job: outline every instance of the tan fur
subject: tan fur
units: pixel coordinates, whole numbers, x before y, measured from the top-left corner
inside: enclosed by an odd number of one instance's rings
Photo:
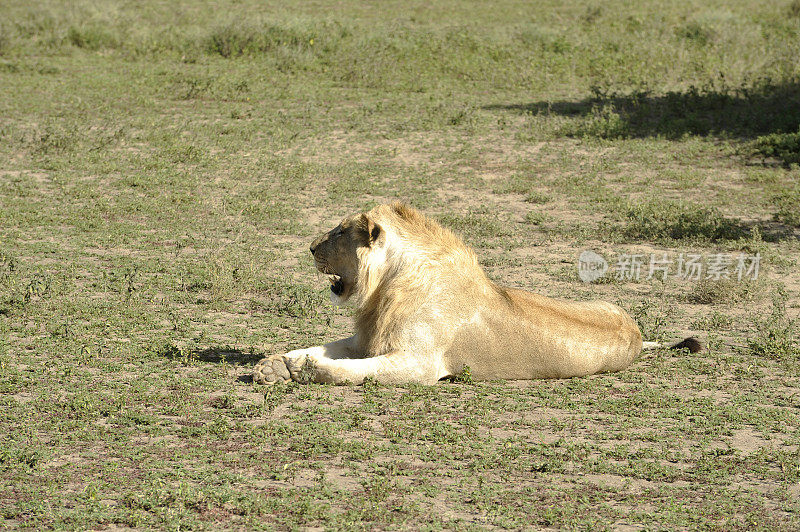
[[[620,370],[628,366],[642,350],[642,337],[634,321],[619,307],[602,301],[576,303],[556,300],[520,290],[501,288],[486,277],[474,252],[453,233],[407,205],[395,202],[344,219],[336,228],[315,240],[311,247],[318,270],[331,276],[334,303],[351,302],[355,307],[355,336],[338,341],[265,359],[254,368],[253,377],[259,383],[286,379],[286,368],[293,379],[338,383],[359,383],[368,377],[391,383],[412,382],[433,383],[444,377],[457,375],[468,367],[473,378],[484,379],[564,378]]]

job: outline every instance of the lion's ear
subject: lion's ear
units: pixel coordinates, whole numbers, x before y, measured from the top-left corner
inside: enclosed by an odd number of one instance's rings
[[[374,245],[381,246],[385,238],[385,233],[381,226],[378,224],[371,218],[365,214],[362,214],[362,227],[366,233],[367,242],[370,247]]]

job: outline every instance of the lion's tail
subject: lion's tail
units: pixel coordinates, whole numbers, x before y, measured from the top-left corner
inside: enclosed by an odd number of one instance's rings
[[[696,353],[703,350],[703,344],[696,338],[692,337],[688,337],[683,340],[675,344],[669,346],[668,348],[673,350],[686,349],[691,353]],[[664,345],[658,342],[643,342],[642,350],[650,350],[664,347]]]

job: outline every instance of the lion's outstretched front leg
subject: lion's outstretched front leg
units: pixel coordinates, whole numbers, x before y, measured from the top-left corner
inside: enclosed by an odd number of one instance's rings
[[[309,353],[317,348],[295,350],[285,355],[268,357],[258,363],[253,371],[253,381],[264,384],[292,380],[300,382],[317,382],[331,384],[362,384],[366,378],[373,378],[385,384],[400,384],[407,383],[434,384],[442,377],[447,375],[446,371],[432,360],[421,359],[413,353],[397,352],[370,358],[346,358],[334,359],[321,356],[317,353]],[[281,363],[286,367],[285,373],[281,367]]]
[[[299,350],[280,357],[270,357],[259,362],[253,372],[254,382],[267,383],[291,379],[300,382],[313,382],[335,384],[362,384],[366,378],[374,378],[385,384],[419,383],[424,384],[433,384],[448,374],[432,360],[426,361],[411,353],[399,352],[368,358],[333,359],[309,353],[302,353],[309,350]],[[272,368],[273,363],[279,365],[282,360],[290,377],[270,380],[270,376],[276,373]],[[286,375],[281,370],[280,375]]]
[[[405,352],[394,352],[387,354],[373,357],[358,359],[345,359],[333,360],[324,358],[308,357],[299,374],[308,376],[309,379],[315,382],[335,384],[362,384],[366,378],[373,378],[384,384],[400,384],[409,383],[434,384],[442,377],[446,376],[447,372],[442,369],[442,364],[438,364],[430,357],[420,357],[417,353]]]

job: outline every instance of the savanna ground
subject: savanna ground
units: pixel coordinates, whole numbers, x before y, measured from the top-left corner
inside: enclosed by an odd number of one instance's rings
[[[0,6],[0,519],[4,528],[299,528],[380,529],[589,528],[787,529],[800,527],[800,349],[798,343],[800,200],[800,3],[793,1],[569,2],[292,2],[283,7],[261,2],[5,1]],[[349,335],[349,311],[327,305],[327,283],[315,275],[307,245],[346,214],[392,199],[405,199],[461,233],[476,249],[492,279],[559,298],[613,300],[634,314],[648,340],[670,340],[695,333],[709,345],[703,354],[656,350],[621,373],[560,381],[472,383],[467,377],[430,387],[287,385],[261,387],[246,381],[249,369],[261,356]],[[605,279],[589,285],[577,279],[577,255],[588,248],[610,257],[636,253],[761,254],[758,280]]]

